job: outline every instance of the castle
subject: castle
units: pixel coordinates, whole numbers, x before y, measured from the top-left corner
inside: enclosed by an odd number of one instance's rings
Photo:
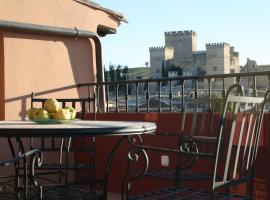
[[[216,43],[206,44],[206,50],[197,51],[197,36],[196,32],[192,31],[175,31],[171,32],[165,32],[165,46],[159,47],[149,47],[150,57],[150,66],[151,74],[152,78],[160,78],[162,74],[162,67],[167,68],[173,65],[179,67],[183,68],[183,75],[194,75],[199,74],[203,71],[209,74],[214,74],[237,73],[240,71],[239,58],[239,53],[234,51],[234,47],[227,43]]]

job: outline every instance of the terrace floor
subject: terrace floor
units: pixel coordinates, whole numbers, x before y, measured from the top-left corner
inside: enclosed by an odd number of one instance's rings
[[[108,196],[108,200],[120,200],[121,199],[121,195],[116,193],[110,193],[109,191]]]

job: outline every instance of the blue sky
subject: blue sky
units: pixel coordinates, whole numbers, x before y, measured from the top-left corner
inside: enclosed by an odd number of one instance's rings
[[[116,35],[109,35],[102,39],[103,51],[103,62],[107,68],[110,63],[116,65],[121,64],[130,67],[140,67],[144,66],[145,62],[149,62],[149,47],[156,46],[164,46],[164,31],[173,31],[192,30],[196,32],[198,41],[197,50],[205,50],[205,43],[226,42],[235,47],[235,51],[240,52],[240,65],[245,65],[247,57],[258,62],[256,64],[270,64],[270,1],[268,0],[177,0],[96,0],[94,1],[104,7],[109,8],[122,13],[128,21],[128,24],[124,23],[118,28]]]

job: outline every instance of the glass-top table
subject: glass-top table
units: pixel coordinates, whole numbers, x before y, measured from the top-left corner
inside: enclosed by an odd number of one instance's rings
[[[56,124],[39,124],[35,122],[29,121],[0,121],[0,136],[2,139],[6,138],[9,140],[16,137],[20,151],[19,155],[25,152],[23,142],[21,142],[21,138],[49,138],[53,137],[58,138],[68,138],[85,137],[87,140],[89,137],[106,136],[121,136],[117,138],[119,138],[112,148],[107,158],[107,162],[104,164],[105,168],[104,177],[102,181],[103,186],[103,196],[96,198],[96,196],[87,198],[85,199],[107,199],[107,193],[108,177],[114,155],[115,155],[121,145],[127,140],[130,146],[135,146],[142,143],[142,135],[147,134],[154,134],[156,130],[156,124],[149,122],[120,121],[100,121],[80,120],[76,120],[70,123]],[[31,169],[30,168],[28,178],[32,180],[36,188],[40,188],[40,192],[42,187],[35,179],[35,170]],[[32,160],[31,166],[36,166],[35,162],[40,161],[40,159],[38,158]],[[83,195],[83,193],[80,189],[80,192],[75,192],[76,195]],[[11,150],[14,157],[16,157],[18,154]],[[53,198],[47,197],[50,199],[56,199],[58,198]],[[68,197],[72,198],[71,193]],[[134,152],[125,152],[129,154]],[[42,166],[42,162],[38,164]],[[44,195],[48,195],[46,191]],[[126,160],[130,159],[128,156]],[[63,194],[62,190],[60,194]],[[41,158],[39,154],[38,157]]]
[[[154,133],[156,129],[155,123],[148,122],[114,121],[100,121],[80,120],[76,120],[70,123],[56,124],[40,124],[30,121],[0,121],[0,137],[51,137],[52,135],[56,137],[82,136],[101,136],[110,135],[108,136],[117,135],[128,135],[147,134]]]

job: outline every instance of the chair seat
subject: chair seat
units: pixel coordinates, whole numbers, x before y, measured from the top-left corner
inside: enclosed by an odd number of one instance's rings
[[[103,188],[101,185],[94,185],[87,184],[89,185],[71,185],[52,187],[44,187],[42,200],[102,200],[104,199],[104,195]],[[29,196],[31,200],[40,200],[38,191],[33,191]]]
[[[162,188],[162,189],[151,192],[136,196],[133,196],[129,197],[129,200],[199,200],[209,200],[209,192],[205,190],[187,188],[183,187],[169,187],[165,188]],[[228,199],[235,200],[249,200],[252,198],[249,196],[243,196],[232,194],[216,192],[213,195],[213,200],[224,200]]]
[[[210,175],[198,172],[197,172],[190,170],[184,170],[180,172],[179,176],[179,180],[187,181],[198,180],[208,180],[212,177]],[[147,176],[159,178],[169,180],[174,180],[176,179],[175,174],[176,173],[175,170],[171,169],[166,169],[162,170],[149,170],[146,175]]]
[[[43,165],[35,170],[37,170],[41,169],[42,171],[42,169],[51,170],[55,170],[60,168],[65,169],[63,168],[72,169],[89,169],[93,166],[91,164],[85,163],[73,163],[63,164],[61,165],[57,163],[43,163],[45,164],[41,164]]]

